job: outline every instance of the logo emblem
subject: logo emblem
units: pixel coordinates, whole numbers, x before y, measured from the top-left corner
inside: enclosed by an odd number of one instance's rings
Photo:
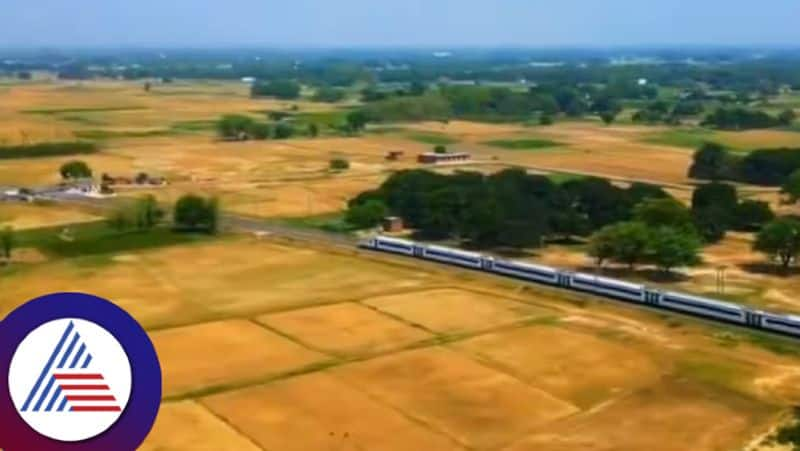
[[[26,423],[43,435],[53,439],[68,442],[85,440],[98,435],[112,426],[121,415],[130,397],[131,371],[127,356],[119,342],[107,331],[98,325],[84,320],[69,318],[49,322],[40,326],[28,335],[18,347],[12,359],[9,374],[9,384],[12,400]]]
[[[9,451],[132,451],[138,448],[150,431],[159,410],[161,397],[161,371],[155,350],[146,333],[132,317],[111,302],[94,296],[78,293],[60,293],[35,299],[25,304],[0,321],[0,398],[0,450]]]

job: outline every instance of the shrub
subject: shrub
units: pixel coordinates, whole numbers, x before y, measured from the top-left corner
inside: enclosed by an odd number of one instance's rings
[[[348,160],[341,158],[337,158],[330,161],[329,166],[330,169],[336,171],[342,171],[346,170],[350,168],[350,164]]]

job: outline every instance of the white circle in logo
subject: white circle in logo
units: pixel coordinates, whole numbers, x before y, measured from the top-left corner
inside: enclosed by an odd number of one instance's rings
[[[128,356],[116,338],[101,326],[87,320],[66,318],[48,322],[31,331],[16,349],[10,365],[8,384],[11,397],[18,413],[29,426],[43,436],[63,442],[78,442],[98,436],[115,424],[125,410],[131,394],[132,374]]]

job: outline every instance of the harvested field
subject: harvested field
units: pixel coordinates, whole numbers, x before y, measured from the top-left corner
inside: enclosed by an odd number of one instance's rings
[[[419,325],[433,332],[452,334],[484,330],[494,327],[516,323],[524,320],[548,315],[550,311],[511,300],[475,292],[457,289],[438,289],[434,290],[370,298],[362,302],[370,306],[411,323]]]
[[[317,373],[244,390],[230,392],[205,398],[201,402],[214,412],[248,436],[263,449],[289,451],[334,450],[338,451],[373,450],[389,451],[454,450],[463,449],[449,438],[407,418],[404,414],[373,399],[359,390],[325,373]]]
[[[559,327],[535,326],[521,328],[477,337],[458,343],[456,347],[478,356],[490,365],[495,366],[515,376],[560,398],[586,409],[609,399],[658,382],[660,375],[669,369],[667,364],[652,359],[647,351],[638,350],[630,343],[618,343],[612,340],[598,338],[591,335],[572,331]],[[536,345],[536,352],[531,352],[531,345]]]
[[[579,450],[606,451],[626,449],[675,451],[694,450],[723,450],[736,449],[752,435],[759,431],[751,426],[762,422],[770,417],[771,411],[758,403],[731,393],[714,391],[690,382],[678,380],[663,380],[660,384],[646,388],[589,412],[546,427],[505,449],[505,451],[556,451]]]
[[[180,451],[189,449],[200,451],[257,451],[261,449],[244,436],[216,417],[201,405],[193,401],[184,401],[173,403],[166,403],[161,406],[158,419],[150,435],[139,450],[144,451]]]
[[[296,310],[259,317],[258,321],[315,348],[339,355],[354,355],[373,354],[407,346],[432,337],[429,333],[393,319],[357,303],[343,303],[329,306]]]
[[[68,206],[17,202],[0,202],[0,227],[10,226],[18,230],[25,229],[50,227],[98,220],[100,217],[81,208]]]
[[[301,369],[326,360],[324,355],[311,351],[254,323],[242,320],[233,320],[158,331],[152,334],[152,339],[162,363],[165,397],[174,397],[188,393],[222,387],[234,387],[240,384]]]
[[[470,449],[496,448],[519,438],[533,427],[573,413],[577,410],[574,406],[506,375],[484,366],[460,354],[441,348],[428,348],[375,359],[365,362],[337,368],[331,373],[339,378],[402,411],[412,418],[453,438]]]

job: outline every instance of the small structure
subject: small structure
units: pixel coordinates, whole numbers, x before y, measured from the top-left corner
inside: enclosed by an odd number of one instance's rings
[[[396,161],[400,159],[404,154],[404,151],[399,151],[395,150],[393,151],[389,151],[386,155],[386,160],[391,161]]]
[[[384,232],[392,233],[403,232],[404,226],[402,218],[394,216],[390,216],[383,219],[382,224],[382,228]]]
[[[427,152],[419,155],[418,158],[418,162],[424,164],[434,164],[450,162],[462,162],[471,160],[471,155],[464,152],[442,153]]]

